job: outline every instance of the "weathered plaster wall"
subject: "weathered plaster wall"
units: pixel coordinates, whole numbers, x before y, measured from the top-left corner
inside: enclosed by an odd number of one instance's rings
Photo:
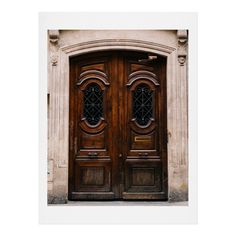
[[[68,181],[68,112],[69,85],[68,81],[69,77],[69,56],[96,50],[123,49],[143,50],[161,54],[167,56],[167,88],[168,124],[168,134],[169,138],[168,147],[168,172],[169,200],[174,201],[187,200],[188,196],[188,155],[187,106],[187,31],[183,30],[105,30],[50,30],[48,40],[48,145],[48,203],[63,203],[67,201]]]

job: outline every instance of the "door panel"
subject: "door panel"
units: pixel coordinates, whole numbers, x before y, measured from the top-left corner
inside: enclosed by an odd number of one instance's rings
[[[89,56],[84,56],[71,59],[70,94],[70,156],[69,191],[69,199],[111,199],[119,197],[118,186],[118,179],[113,167],[118,166],[114,146],[116,140],[112,139],[112,132],[117,132],[116,128],[113,124],[117,123],[117,117],[113,115],[116,111],[117,107],[113,105],[117,95],[113,91],[116,86],[116,81],[113,79],[114,75],[111,69],[115,60],[112,54],[101,55],[101,54]]]
[[[91,192],[106,191],[106,192],[111,190],[111,163],[109,160],[94,161],[86,160],[86,158],[83,160],[76,160],[75,165],[75,170],[76,175],[75,180],[75,191],[81,192],[79,191],[85,192],[83,191]]]
[[[162,173],[160,161],[156,160],[140,160],[142,159],[136,160],[135,159],[129,160],[130,159],[126,160],[126,191],[129,192],[135,192],[139,193],[150,192],[161,192],[162,188],[161,184],[162,182],[162,178],[161,173]]]
[[[102,199],[167,199],[167,167],[166,138],[166,104],[165,69],[166,59],[160,57],[156,62],[141,62],[140,60],[148,56],[144,53],[115,51],[89,54],[70,59],[70,141],[69,184],[69,200],[87,199],[91,200]]]
[[[159,61],[147,63],[149,64],[140,62],[139,57],[134,57],[131,55],[125,58],[124,97],[127,105],[125,114],[123,130],[125,130],[125,143],[127,143],[124,153],[125,187],[123,194],[124,199],[167,199],[167,175],[164,164],[166,161],[166,153],[161,154],[163,149],[166,149],[166,122],[160,114],[162,112],[166,112],[166,103],[162,101],[165,100],[164,86],[165,82],[165,74],[160,69],[165,60],[160,58]],[[163,96],[161,98],[161,91],[163,92]]]

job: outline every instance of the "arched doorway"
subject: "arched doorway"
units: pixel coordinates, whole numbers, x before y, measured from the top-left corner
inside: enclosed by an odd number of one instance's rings
[[[166,75],[167,57],[156,54],[152,59],[148,60],[148,53],[128,50],[111,50],[83,54],[70,57],[69,116],[69,188],[68,199],[77,200],[137,199],[141,200],[146,199],[167,200],[168,193],[167,160],[167,116]]]

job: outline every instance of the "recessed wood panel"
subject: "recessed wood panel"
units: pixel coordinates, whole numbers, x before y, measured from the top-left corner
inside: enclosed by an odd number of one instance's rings
[[[75,186],[77,191],[80,192],[92,192],[105,191],[109,191],[111,186],[111,162],[107,160],[108,161],[102,160],[78,160],[80,159],[76,160],[75,169],[76,173],[77,173],[75,177]]]
[[[93,185],[95,186],[100,185],[104,185],[104,168],[102,167],[82,167],[81,170],[81,176],[80,174],[81,184],[84,185]]]
[[[133,64],[130,64],[131,69],[131,73],[135,71],[142,70],[146,70],[154,72],[152,71],[154,71],[153,67],[145,65],[140,64],[136,64],[132,63]]]
[[[97,134],[88,134],[84,132],[81,129],[81,149],[104,149],[105,147],[105,133],[103,130],[101,133]]]
[[[81,68],[81,72],[82,72],[93,69],[94,71],[94,69],[104,71],[105,67],[105,66],[102,62],[101,64],[97,64],[82,66]]]
[[[160,160],[154,160],[146,159],[148,160],[140,159],[127,159],[125,162],[125,167],[126,165],[125,172],[126,173],[125,186],[126,192],[134,192],[132,193],[141,192],[158,192],[162,191],[162,164]]]
[[[153,186],[155,183],[155,169],[153,168],[133,168],[132,171],[132,185],[135,186]]]

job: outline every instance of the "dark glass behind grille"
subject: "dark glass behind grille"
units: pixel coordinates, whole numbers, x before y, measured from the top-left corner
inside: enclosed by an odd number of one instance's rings
[[[133,116],[136,120],[139,125],[147,125],[153,115],[153,91],[151,91],[147,85],[141,84],[140,86],[139,84],[133,93]]]
[[[103,92],[97,84],[93,83],[94,84],[90,84],[86,89],[84,93],[84,116],[89,124],[92,125],[96,125],[99,121],[103,115]]]

